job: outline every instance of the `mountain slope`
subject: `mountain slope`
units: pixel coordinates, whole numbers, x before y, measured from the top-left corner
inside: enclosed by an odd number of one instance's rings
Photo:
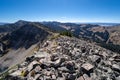
[[[1,42],[5,44],[6,48],[4,52],[7,52],[2,54],[4,56],[0,57],[0,63],[1,67],[0,68],[0,72],[2,72],[11,67],[12,66],[13,66],[19,63],[23,60],[26,59],[24,58],[31,54],[31,52],[38,47],[39,47],[38,44],[42,44],[43,41],[47,39],[48,36],[52,35],[52,31],[51,34],[49,30],[45,30],[47,29],[43,27],[45,26],[38,24],[40,25],[37,25],[33,23],[27,23],[25,24],[20,26],[12,31],[8,33],[0,39]],[[13,25],[17,25],[15,24],[17,23],[13,24]]]
[[[52,40],[47,40],[37,52],[34,52],[37,54],[30,55],[32,56],[26,58],[26,60],[22,63],[18,65],[20,66],[15,68],[8,71],[9,75],[5,77],[5,79],[14,80],[14,79],[21,80],[42,80],[40,79],[49,80],[119,80],[120,78],[120,58],[119,60],[120,54],[117,54],[98,46],[92,43],[87,42],[79,39],[62,36],[62,37],[57,38]]]
[[[108,43],[111,42],[112,42],[112,43],[117,45],[118,43],[120,46],[120,36],[119,38],[120,34],[120,26],[112,26],[114,27],[110,27],[106,29],[108,30],[110,34],[110,39],[109,37]]]
[[[66,23],[52,22],[44,22],[46,23],[41,23],[48,26],[50,27],[48,28],[51,28],[57,31],[58,30],[60,30],[57,32],[61,31],[65,30],[64,31],[66,30],[71,31],[74,35],[75,36],[79,38],[89,39],[89,40],[106,42],[109,37],[109,34],[107,30],[102,31],[104,32],[99,31],[94,31],[97,30],[97,29],[100,30],[98,29],[102,27],[102,26],[91,24],[80,24],[70,23]],[[61,28],[61,29],[57,29],[57,28]],[[94,29],[95,27],[95,30]]]
[[[119,30],[120,26],[119,25],[111,26],[106,26],[108,27],[92,24],[83,24],[67,23],[51,22],[44,22],[46,23],[41,23],[47,26],[49,26],[49,28],[50,28],[57,31],[58,27],[59,28],[61,29],[57,32],[61,32],[66,30],[72,32],[74,36],[78,37],[79,38],[83,38],[83,39],[92,41],[97,43],[101,46],[108,49],[112,50],[112,51],[120,53],[120,40],[119,42],[120,38],[119,39],[120,32],[120,28]]]
[[[33,44],[37,43],[38,41],[42,41],[46,38],[49,33],[42,29],[32,24],[29,24],[25,25],[16,30],[2,38],[1,40],[4,41],[8,41],[6,42],[10,44],[7,45],[11,47],[12,46],[14,48],[21,48],[19,47],[29,48],[29,46],[31,46]]]

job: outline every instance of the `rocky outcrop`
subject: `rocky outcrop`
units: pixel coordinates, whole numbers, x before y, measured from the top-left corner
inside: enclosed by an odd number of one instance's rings
[[[105,49],[90,43],[80,40],[79,40],[75,38],[61,37],[54,40],[52,40],[46,41],[45,45],[44,45],[40,48],[38,52],[35,51],[35,55],[34,53],[31,57],[26,58],[26,61],[21,64],[15,69],[12,69],[8,72],[10,73],[6,78],[6,80],[16,80],[14,79],[21,80],[119,80],[120,78],[120,62],[116,60],[119,56],[120,58],[120,54],[117,54]]]

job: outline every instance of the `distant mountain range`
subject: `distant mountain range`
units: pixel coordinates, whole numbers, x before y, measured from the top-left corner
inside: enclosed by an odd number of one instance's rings
[[[75,22],[75,24],[90,24],[94,25],[107,26],[113,26],[120,25],[120,23],[103,23],[97,22],[99,23],[93,22],[83,22],[85,23],[79,22]],[[8,24],[10,23],[0,22],[0,25]],[[44,21],[41,23],[50,22],[48,21]],[[24,20],[20,20],[18,21],[22,21]],[[57,21],[53,21],[54,22],[56,22],[57,23]],[[71,22],[70,22],[68,23],[73,23]],[[59,23],[61,22],[58,22],[58,24]],[[51,22],[52,22],[52,21],[51,21]]]
[[[120,23],[89,23],[91,24],[95,24],[100,26],[104,26],[107,27],[120,25]]]
[[[0,22],[0,25],[8,24],[9,23]]]

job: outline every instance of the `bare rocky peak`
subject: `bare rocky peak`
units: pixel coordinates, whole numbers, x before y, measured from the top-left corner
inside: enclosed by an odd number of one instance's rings
[[[105,49],[98,46],[93,43],[91,43],[81,40],[75,38],[63,37],[59,37],[59,38],[48,40],[44,43],[38,51],[34,51],[34,54],[26,58],[26,59],[23,63],[19,64],[16,68],[9,70],[9,74],[10,75],[6,76],[6,80],[47,80],[120,80],[120,54],[115,53]]]

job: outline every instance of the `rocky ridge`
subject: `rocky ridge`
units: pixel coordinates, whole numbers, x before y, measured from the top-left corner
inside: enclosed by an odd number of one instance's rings
[[[40,51],[34,51],[34,54],[26,58],[26,59],[23,63],[19,64],[16,68],[9,70],[9,75],[5,77],[5,80],[120,80],[120,54],[114,53],[110,51],[95,45],[94,43],[91,43],[80,40],[75,38],[64,37],[60,37],[55,39],[46,41],[39,50]]]

